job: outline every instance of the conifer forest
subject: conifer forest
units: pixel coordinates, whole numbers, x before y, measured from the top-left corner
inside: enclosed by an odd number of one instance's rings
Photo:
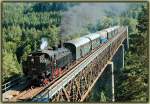
[[[15,77],[19,76],[23,76],[22,65],[27,59],[28,54],[36,50],[40,49],[41,40],[44,36],[48,42],[48,47],[52,48],[53,46],[58,45],[62,42],[69,40],[94,32],[113,26],[117,25],[124,26],[128,26],[129,38],[129,49],[125,53],[125,65],[124,69],[122,73],[118,73],[118,79],[115,84],[115,96],[116,102],[147,102],[149,97],[149,91],[148,87],[149,77],[149,40],[148,32],[149,28],[149,7],[148,2],[105,2],[84,2],[86,3],[80,2],[2,2],[2,11],[1,28],[2,32],[1,36],[2,50],[2,74],[1,72],[2,79],[2,83],[4,83]],[[105,101],[108,98],[102,97],[99,91],[95,91],[97,97],[93,97],[92,99],[97,98],[95,102]],[[89,5],[96,5],[92,7]],[[97,5],[100,4],[101,6]]]

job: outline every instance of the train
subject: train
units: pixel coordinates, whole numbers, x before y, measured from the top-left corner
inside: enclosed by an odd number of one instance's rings
[[[46,49],[38,50],[34,52],[32,52],[27,56],[27,60],[23,65],[23,71],[24,75],[28,77],[32,83],[33,84],[34,82],[36,86],[40,86],[43,82],[44,84],[44,79],[49,79],[47,80],[52,81],[57,78],[67,69],[66,67],[70,65],[74,62],[85,56],[93,50],[103,44],[104,44],[111,39],[117,34],[118,34],[121,27],[122,26],[115,26],[108,28],[97,32],[88,34],[76,39],[70,40],[63,43],[63,46],[55,49],[51,49],[47,48]]]

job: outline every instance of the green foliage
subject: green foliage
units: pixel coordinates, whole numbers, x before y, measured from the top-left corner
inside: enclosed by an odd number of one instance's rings
[[[41,39],[43,37],[47,37],[48,39],[49,47],[51,47],[58,44],[60,39],[60,38],[59,34],[60,30],[59,26],[62,12],[64,12],[70,5],[66,4],[69,6],[67,7],[66,8],[65,4],[60,3],[13,3],[5,2],[7,3],[3,3],[3,19],[2,23],[3,47],[4,56],[3,61],[4,66],[3,77],[4,81],[8,79],[16,74],[19,74],[21,69],[21,65],[22,61],[26,61],[27,57],[29,53],[38,49],[40,49]]]
[[[55,26],[51,26],[53,27],[48,27],[48,30],[47,35],[50,41],[49,40],[49,45],[52,46],[56,45],[57,43],[58,45],[60,38],[59,40],[59,35],[60,29]]]
[[[3,75],[2,80],[3,82],[9,78],[10,77],[14,75],[20,74],[21,72],[21,66],[18,64],[16,56],[11,52],[4,51],[3,54],[3,59],[2,57],[3,61],[3,68],[2,72],[3,70],[2,77]]]
[[[99,30],[110,27],[110,26],[115,25],[128,26],[129,36],[129,49],[125,54],[125,67],[122,73],[117,73],[115,83],[115,101],[118,102],[144,102],[148,101],[148,61],[149,63],[148,56],[148,11],[148,7],[146,3],[139,3],[135,4],[131,4],[128,9],[121,14],[122,15],[117,16],[112,13],[108,11],[106,12],[107,16],[100,19],[100,20],[97,24],[97,30]],[[105,102],[106,101],[109,101],[107,93],[108,93],[108,87],[105,87],[103,91],[102,92],[102,88],[100,89],[96,89],[95,94],[92,93],[90,100],[98,101],[97,98],[98,96],[101,102],[103,98]],[[100,84],[98,85],[105,86],[105,84],[104,84]]]
[[[103,16],[97,24],[97,30],[100,30],[105,29],[113,25],[113,19],[114,18],[110,17],[105,16],[104,18]]]
[[[106,97],[103,91],[101,92],[100,101],[102,102],[106,102]]]
[[[28,54],[31,52],[31,47],[32,46],[28,45],[24,48],[24,54],[22,56],[22,60],[24,61],[28,60],[27,59]]]
[[[148,6],[143,3],[132,4],[128,9],[119,16],[109,11],[106,11],[107,16],[100,18],[96,26],[88,24],[85,29],[80,31],[76,34],[68,36],[60,37],[60,30],[59,26],[61,21],[62,13],[70,7],[79,4],[77,3],[68,4],[66,3],[11,3],[3,3],[2,22],[2,37],[3,47],[2,52],[3,71],[2,76],[3,82],[7,80],[11,77],[17,74],[22,74],[21,67],[21,61],[26,61],[27,55],[32,51],[36,50],[40,48],[41,40],[42,37],[47,37],[48,39],[49,47],[51,47],[58,44],[61,37],[63,41],[68,40],[82,36],[89,32],[93,32],[99,30],[115,25],[123,25],[129,27],[129,37],[130,47],[128,51],[125,56],[125,68],[123,74],[122,73],[116,83],[115,90],[115,97],[116,101],[147,101],[148,99],[148,58],[148,33],[147,35],[148,29]],[[108,96],[104,95],[107,89],[97,94],[98,98],[102,101],[106,101]]]
[[[128,101],[137,102],[144,102],[148,101],[148,32],[147,34],[148,28],[148,8],[146,4],[142,4],[140,5],[139,5],[132,7],[129,8],[129,13],[127,14],[131,16],[127,17],[126,16],[125,24],[128,24],[129,28],[130,47],[128,52],[126,53],[125,58],[125,67],[123,75],[120,75],[120,79],[117,81],[116,94],[116,100],[119,101],[125,101],[130,102]],[[137,13],[130,15],[130,13],[136,12],[135,11],[135,7],[137,11],[136,11]],[[136,14],[136,16],[134,15]]]

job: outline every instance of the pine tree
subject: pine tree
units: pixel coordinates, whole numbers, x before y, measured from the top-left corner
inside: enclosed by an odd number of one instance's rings
[[[147,31],[148,27],[148,13],[147,5],[143,5],[142,3],[141,7],[142,6],[139,12],[138,18],[135,19],[137,19],[137,23],[133,23],[131,26],[131,22],[129,22],[130,28],[129,34],[130,40],[130,47],[129,52],[126,53],[125,60],[125,67],[123,76],[120,76],[120,83],[118,80],[117,92],[116,99],[119,101],[125,101],[130,102],[128,101],[137,102],[144,102],[148,101],[148,57],[146,53],[148,49],[147,44],[148,46],[148,35]],[[128,20],[133,20],[133,18],[131,19]]]

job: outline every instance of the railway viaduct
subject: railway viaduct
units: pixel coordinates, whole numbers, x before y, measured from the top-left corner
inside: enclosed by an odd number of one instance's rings
[[[128,36],[128,27],[121,29],[120,32],[113,39],[109,41],[101,47],[97,49],[97,50],[93,52],[87,57],[79,64],[70,71],[65,75],[57,81],[51,86],[47,88],[47,90],[41,93],[33,98],[32,101],[37,102],[67,102],[81,102],[85,101],[87,97],[88,97],[90,92],[98,80],[99,79],[100,79],[103,74],[105,70],[109,70],[110,77],[109,79],[111,80],[109,84],[110,87],[107,89],[111,88],[110,91],[110,96],[112,101],[115,101],[114,93],[115,93],[114,89],[115,85],[114,87],[115,76],[114,71],[119,70],[117,71],[121,71],[124,67],[124,51],[128,49],[129,45]]]
[[[114,97],[115,92],[114,88],[115,86],[114,82],[117,77],[115,77],[115,72],[121,72],[121,71],[124,67],[124,52],[128,49],[129,45],[128,36],[128,27],[122,27],[124,28],[120,29],[118,34],[106,43],[94,50],[88,55],[81,60],[75,67],[71,68],[67,73],[50,85],[45,88],[39,93],[34,95],[30,101],[33,102],[85,102],[93,90],[95,85],[96,85],[97,81],[104,78],[103,76],[107,74],[108,74],[109,78],[108,76],[109,81],[106,81],[108,88],[106,88],[109,92],[109,97],[113,103],[115,100],[115,95]],[[104,83],[105,85],[105,79],[104,81],[103,85]],[[106,80],[108,78],[106,77],[105,77]],[[102,85],[97,85],[100,86]]]

